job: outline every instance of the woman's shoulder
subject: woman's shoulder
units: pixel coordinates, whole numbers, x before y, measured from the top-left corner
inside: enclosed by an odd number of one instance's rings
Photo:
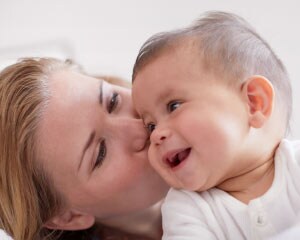
[[[122,231],[118,229],[102,225],[98,225],[86,230],[72,231],[66,231],[62,232],[58,240],[72,240],[76,239],[77,240],[126,240],[130,239],[131,240],[152,240],[152,239],[145,237],[136,235]]]

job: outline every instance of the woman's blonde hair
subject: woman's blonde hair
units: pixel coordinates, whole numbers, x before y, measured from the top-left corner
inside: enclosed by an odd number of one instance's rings
[[[35,134],[38,123],[48,101],[50,96],[48,89],[48,79],[50,74],[58,70],[78,68],[69,61],[61,61],[56,59],[46,58],[29,58],[21,60],[15,64],[8,67],[0,73],[0,227],[16,240],[21,240],[48,239],[43,224],[58,212],[63,205],[63,201],[59,194],[52,188],[51,180],[37,160]]]

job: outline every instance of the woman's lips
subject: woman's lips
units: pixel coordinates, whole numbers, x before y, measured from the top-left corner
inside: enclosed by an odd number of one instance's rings
[[[173,151],[166,154],[164,158],[163,159],[166,164],[171,168],[177,167],[180,163],[181,163],[189,156],[191,149],[192,148],[185,148],[187,149]]]

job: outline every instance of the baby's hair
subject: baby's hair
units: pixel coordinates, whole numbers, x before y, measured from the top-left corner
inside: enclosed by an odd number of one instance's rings
[[[192,47],[192,49],[201,59],[202,65],[206,71],[216,74],[229,84],[234,84],[238,81],[242,82],[246,81],[248,77],[255,75],[261,75],[267,78],[272,84],[275,90],[276,100],[284,114],[287,130],[289,127],[289,121],[291,116],[292,106],[292,96],[290,83],[288,74],[283,64],[270,47],[247,22],[243,18],[231,13],[213,11],[204,14],[193,24],[185,28],[172,31],[159,33],[149,38],[140,49],[133,69],[132,82],[136,78],[137,74],[146,66],[164,53],[179,47]]]

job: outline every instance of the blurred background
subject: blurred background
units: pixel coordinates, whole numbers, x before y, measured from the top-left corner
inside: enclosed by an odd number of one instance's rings
[[[300,119],[299,106],[300,99],[300,84],[298,80],[300,73],[298,66],[300,62],[300,29],[298,25],[300,21],[299,4],[297,0],[274,1],[270,0],[254,0],[250,1],[230,0],[224,1],[214,0],[132,0],[25,0],[0,0],[0,69],[20,57],[35,56],[49,56],[63,58],[71,58],[82,65],[87,72],[94,74],[115,75],[130,80],[132,68],[139,49],[145,40],[154,33],[184,26],[196,19],[202,12],[210,10],[221,10],[233,12],[242,16],[254,26],[260,34],[272,47],[285,64],[292,80],[294,105],[292,123],[292,131],[289,138],[293,139],[300,138]]]

